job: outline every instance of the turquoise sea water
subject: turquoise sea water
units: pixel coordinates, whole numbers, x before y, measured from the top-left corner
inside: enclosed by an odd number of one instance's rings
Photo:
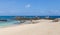
[[[14,25],[20,24],[20,21],[13,20],[13,21],[1,22],[0,23],[0,27],[2,27]]]
[[[20,21],[14,20],[12,19],[16,17],[17,16],[0,16],[0,19],[4,19],[9,21],[5,22],[1,22],[0,20],[0,27],[2,26],[6,27],[5,26],[15,25],[20,23]],[[36,16],[22,16],[20,17],[30,18],[34,18]],[[60,18],[60,16],[48,16],[51,18]],[[47,16],[38,16],[41,18],[45,18]]]

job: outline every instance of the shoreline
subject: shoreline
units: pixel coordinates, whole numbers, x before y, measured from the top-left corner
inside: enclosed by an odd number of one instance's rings
[[[51,22],[51,20],[38,20],[36,21],[40,21],[40,22],[33,24],[24,24],[13,26],[2,28],[0,28],[0,35],[57,35],[55,34],[60,35],[59,31],[60,33],[60,27],[59,29],[60,25],[60,21],[58,22]]]

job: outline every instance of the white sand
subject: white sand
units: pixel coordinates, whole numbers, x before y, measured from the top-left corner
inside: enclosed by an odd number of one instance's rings
[[[60,22],[51,22],[51,20],[39,20],[39,23],[33,24],[27,24],[15,26],[3,28],[0,28],[0,35],[60,35]]]

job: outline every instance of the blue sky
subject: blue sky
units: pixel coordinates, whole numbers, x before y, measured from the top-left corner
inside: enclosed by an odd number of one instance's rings
[[[60,0],[0,0],[0,16],[23,16],[21,15],[26,16],[38,16],[36,15],[41,16],[49,16],[47,15],[52,16],[59,16],[60,14]]]

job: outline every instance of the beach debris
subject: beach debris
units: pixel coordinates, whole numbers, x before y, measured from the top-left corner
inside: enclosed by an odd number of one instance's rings
[[[16,20],[20,20],[20,17],[18,16],[16,16]]]
[[[32,20],[30,19],[35,20],[41,19],[37,16],[33,17],[35,18],[30,18],[18,16],[17,15],[16,20]]]
[[[32,24],[39,23],[39,21],[37,20],[32,20],[32,22],[31,20]]]
[[[54,22],[58,22],[60,20],[57,18],[52,21]]]

